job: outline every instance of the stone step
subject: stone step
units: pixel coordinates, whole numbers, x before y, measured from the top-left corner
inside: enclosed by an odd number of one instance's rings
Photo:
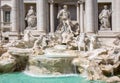
[[[107,31],[99,31],[98,33],[98,37],[109,37],[113,38],[120,34],[120,32]]]
[[[30,31],[33,36],[40,36],[40,34],[46,35],[45,34],[45,32],[42,32],[38,30],[26,30],[25,29],[24,34],[28,31]]]

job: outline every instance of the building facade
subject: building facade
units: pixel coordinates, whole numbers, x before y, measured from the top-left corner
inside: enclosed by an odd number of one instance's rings
[[[63,5],[65,4],[68,6],[71,16],[71,20],[74,21],[78,22],[80,26],[80,32],[93,33],[100,33],[109,32],[111,33],[116,32],[120,32],[120,9],[120,0],[1,0],[1,11],[0,15],[1,19],[1,28],[4,32],[8,31],[9,32],[18,32],[16,33],[24,32],[24,31],[28,25],[25,19],[25,17],[31,5],[32,6],[33,6],[34,11],[37,18],[37,24],[36,26],[38,31],[45,32],[54,32],[56,29],[59,23],[59,21],[57,18],[58,11],[61,10]],[[107,5],[108,9],[111,10],[111,14],[109,18],[110,25],[109,29],[105,30],[100,30],[101,22],[99,18],[99,15],[104,8],[104,5]]]

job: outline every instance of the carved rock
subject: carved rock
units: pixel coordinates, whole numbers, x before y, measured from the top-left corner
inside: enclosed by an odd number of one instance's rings
[[[59,73],[60,74],[66,74],[74,72],[72,71],[72,67],[71,63],[72,59],[70,58],[48,58],[44,56],[37,56],[35,57],[30,57],[29,64],[29,65],[26,71],[31,72],[29,73],[34,73],[38,75],[54,74],[58,73],[57,74]],[[33,69],[37,70],[38,71],[33,71]]]
[[[7,52],[3,54],[0,58],[0,73],[13,72],[14,71],[16,67],[15,68],[16,62],[16,61],[14,57],[12,56]]]

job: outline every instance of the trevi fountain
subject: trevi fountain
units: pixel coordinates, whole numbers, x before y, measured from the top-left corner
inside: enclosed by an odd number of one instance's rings
[[[93,82],[98,80],[99,82],[94,82],[96,83],[103,83],[101,82],[110,83],[120,83],[120,33],[116,33],[114,39],[107,44],[103,42],[101,42],[100,37],[98,33],[91,33],[81,32],[80,27],[78,22],[73,22],[70,17],[71,17],[71,13],[69,12],[68,7],[67,5],[63,5],[62,9],[58,12],[57,17],[59,21],[59,23],[55,32],[43,33],[39,33],[39,35],[33,35],[35,34],[34,30],[36,30],[37,19],[35,11],[33,10],[33,6],[30,6],[30,10],[29,8],[27,15],[26,13],[25,20],[27,21],[28,25],[24,32],[21,39],[7,40],[7,38],[1,40],[0,43],[0,72],[1,74],[18,72],[22,72],[26,75],[43,78],[48,77],[55,77],[64,76],[77,75],[82,77],[86,80],[90,80],[89,81],[88,83],[95,83]],[[108,10],[107,5],[104,5],[103,9],[99,15],[98,18],[100,21],[100,29],[103,30],[110,30],[110,22],[109,17],[113,14],[111,13],[113,12]],[[86,83],[88,82],[75,82],[78,83]],[[107,41],[107,38],[103,39]],[[47,83],[45,82],[39,82],[42,83]],[[89,1],[91,0],[87,0],[85,1]]]

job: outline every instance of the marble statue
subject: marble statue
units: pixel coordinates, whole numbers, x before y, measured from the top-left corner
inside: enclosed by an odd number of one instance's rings
[[[82,47],[85,52],[86,46],[85,38],[86,34],[84,33],[80,33],[80,34],[77,39],[76,44],[77,42],[78,50],[81,51],[83,50],[81,49]]]
[[[120,34],[118,35],[117,36],[113,43],[114,44],[118,46],[120,45]]]
[[[49,33],[48,38],[48,46],[51,47],[52,47],[59,43],[60,44],[61,44],[61,40],[60,36],[59,38],[57,34],[53,33]]]
[[[30,6],[30,9],[29,9],[25,19],[26,20],[28,25],[27,28],[28,29],[37,29],[35,28],[36,26],[36,21],[37,19],[35,13],[33,9],[33,6]]]
[[[40,35],[40,36],[34,43],[33,48],[39,48],[43,49],[48,45],[47,40],[48,42],[48,37],[45,35]]]
[[[91,51],[92,51],[97,48],[97,39],[96,35],[92,35],[89,40],[90,40],[89,49]]]
[[[28,29],[24,35],[23,40],[23,41],[28,42],[30,42],[32,38],[34,38],[32,34]]]
[[[42,45],[42,49],[46,48],[48,46],[48,42],[46,41],[48,41],[48,37],[47,36],[43,36],[42,42],[41,45]]]
[[[62,36],[62,43],[63,43],[67,44],[70,40],[71,42],[72,37],[73,37],[75,36],[71,33],[63,33]]]
[[[64,5],[62,10],[60,10],[57,16],[57,19],[59,19],[60,23],[58,27],[58,29],[61,29],[61,31],[66,32],[71,32],[72,33],[71,27],[70,24],[71,20],[70,19],[70,11],[69,13],[67,5]]]
[[[21,40],[17,40],[10,43],[10,46],[22,48],[29,48],[33,47],[34,43],[34,42],[36,39],[37,38],[33,36],[30,30],[26,30],[24,36],[23,34],[23,39]],[[14,44],[13,45],[13,43],[14,43]],[[8,43],[8,45],[9,45],[9,44]]]
[[[34,42],[33,49],[33,55],[40,55],[44,54],[43,49],[41,43],[42,43],[43,35],[39,35],[41,36]]]
[[[33,49],[34,48],[43,48],[40,46],[43,38],[43,37],[44,36],[40,36],[34,43]]]
[[[60,10],[57,16],[57,19],[59,19],[60,23],[58,27],[58,31],[60,31],[62,38],[62,43],[66,43],[65,44],[69,41],[70,36],[72,36],[73,32],[71,28],[72,23],[70,17],[70,11],[69,13],[67,5],[64,5],[62,10]],[[69,34],[70,34],[70,35],[69,36]]]
[[[104,9],[102,11],[99,15],[99,19],[101,24],[100,29],[110,29],[110,17],[112,12],[109,10],[107,5],[104,5]]]

